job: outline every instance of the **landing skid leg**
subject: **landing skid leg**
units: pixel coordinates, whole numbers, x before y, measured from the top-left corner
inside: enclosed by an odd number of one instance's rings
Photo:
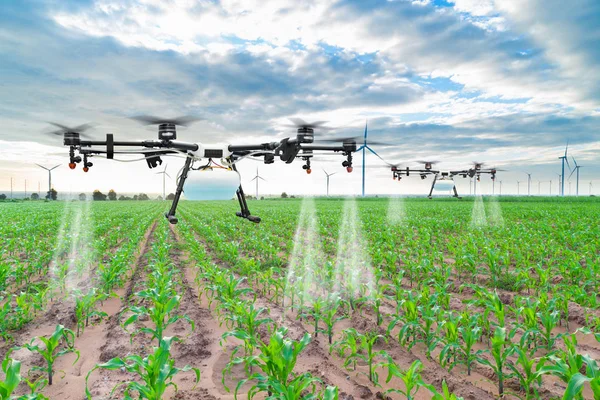
[[[436,181],[437,181],[437,175],[435,175],[434,178],[430,191],[428,197],[430,199],[432,199],[432,193],[434,189]]]
[[[168,220],[170,224],[177,224],[178,219],[175,215],[177,206],[180,199],[180,197],[183,192],[183,188],[190,168],[192,163],[192,157],[187,157],[180,177],[179,178],[178,184],[174,199],[171,206],[170,210],[164,215]]]
[[[462,199],[462,197],[458,195],[457,190],[455,185],[453,188],[454,195],[453,197],[460,199]]]
[[[236,194],[240,207],[240,211],[236,212],[236,216],[247,219],[252,222],[259,223],[261,222],[261,218],[256,216],[252,216],[249,210],[243,190],[241,183],[238,189],[237,188]],[[234,163],[233,169],[236,170]]]

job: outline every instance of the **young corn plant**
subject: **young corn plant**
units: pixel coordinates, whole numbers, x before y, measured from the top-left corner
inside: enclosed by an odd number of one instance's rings
[[[600,399],[600,368],[598,365],[597,361],[586,355],[581,357],[586,365],[586,371],[585,375],[579,372],[572,376],[569,382],[563,398],[568,399],[573,399],[582,398],[582,392],[585,384],[588,383],[593,393],[594,399]]]
[[[433,395],[432,400],[463,400],[463,398],[457,396],[453,393],[451,393],[445,380],[443,380],[442,383],[442,391],[438,392],[434,387],[428,388],[432,393]]]
[[[190,324],[192,331],[195,329],[195,323],[186,315],[180,315],[176,314],[180,304],[180,295],[173,295],[170,291],[159,288],[152,288],[150,289],[138,292],[135,295],[140,298],[149,300],[153,305],[149,307],[143,306],[132,306],[128,308],[133,314],[122,324],[125,329],[130,325],[137,321],[144,316],[148,316],[154,325],[154,328],[146,327],[142,327],[137,331],[131,332],[131,339],[139,332],[150,334],[153,340],[155,337],[159,343],[163,339],[165,329],[180,320],[185,320]]]
[[[10,358],[11,350],[9,350],[2,362],[2,371],[4,374],[4,380],[0,380],[0,400],[9,400],[12,394],[17,388],[21,380],[20,370],[21,366],[21,362],[17,360]]]
[[[98,292],[96,288],[92,288],[84,295],[79,291],[75,291],[73,295],[75,299],[75,314],[77,322],[77,329],[76,333],[77,337],[84,332],[85,327],[89,326],[89,319],[95,317],[101,319],[107,317],[107,313],[96,310],[96,304],[110,297],[107,293]]]
[[[334,327],[336,323],[348,317],[345,314],[339,315],[340,309],[343,303],[343,301],[340,296],[335,294],[330,297],[321,317],[321,319],[327,328],[321,331],[326,334],[327,334],[328,338],[329,345],[332,345],[333,331]]]
[[[435,388],[431,385],[424,382],[421,376],[421,372],[423,368],[423,363],[419,360],[415,360],[407,370],[403,371],[397,366],[391,357],[389,357],[388,361],[385,365],[388,369],[388,375],[385,383],[389,383],[393,377],[397,377],[404,383],[405,389],[389,389],[384,393],[398,393],[404,396],[408,400],[413,400],[418,392],[421,388],[426,388],[435,393]]]
[[[515,351],[518,356],[516,363],[508,363],[507,365],[509,369],[513,371],[513,376],[518,378],[521,388],[525,393],[525,400],[536,399],[540,397],[536,387],[541,386],[541,376],[539,373],[546,361],[545,357],[540,359],[531,358],[528,352],[520,348],[516,348]]]
[[[481,337],[481,328],[474,323],[462,325],[456,329],[454,323],[450,322],[445,325],[447,333],[445,340],[445,345],[440,353],[440,364],[448,367],[450,372],[457,364],[462,364],[466,366],[467,370],[467,375],[471,376],[472,364],[480,360],[483,350],[474,351],[474,347]],[[451,356],[455,357],[452,362],[449,361]]]
[[[88,399],[93,399],[88,386],[88,381],[91,374],[97,369],[118,370],[124,370],[137,376],[140,381],[131,381],[123,382],[115,386],[111,392],[111,396],[120,387],[124,385],[125,389],[123,396],[125,400],[141,399],[152,400],[161,400],[167,388],[171,386],[177,391],[177,385],[173,382],[173,378],[181,372],[194,371],[197,385],[200,379],[200,370],[187,365],[181,368],[175,367],[175,360],[171,357],[170,350],[171,345],[175,338],[171,337],[164,337],[154,349],[153,353],[144,358],[137,355],[131,355],[124,358],[114,358],[105,363],[96,365],[93,369],[89,371],[86,377],[86,395]],[[138,394],[133,398],[134,392]]]
[[[572,379],[580,379],[574,377],[583,370],[584,364],[584,356],[578,353],[576,348],[577,344],[577,340],[575,334],[562,336],[565,346],[564,350],[560,350],[546,357],[552,364],[541,367],[536,376],[540,376],[547,374],[555,376],[562,380],[568,386]],[[583,395],[580,393],[574,393],[573,391],[574,397],[570,397],[570,399],[583,399]]]
[[[49,399],[45,396],[38,392],[45,387],[46,381],[45,379],[39,379],[33,382],[29,382],[26,378],[25,381],[30,387],[30,393],[22,396],[11,396],[14,392],[23,378],[20,373],[21,363],[20,361],[9,358],[12,351],[10,348],[1,364],[1,368],[4,375],[4,380],[0,380],[0,400],[47,400]]]
[[[389,358],[387,353],[383,350],[377,351],[373,350],[375,345],[379,340],[387,341],[386,337],[375,332],[368,332],[364,334],[359,333],[353,328],[349,328],[344,331],[343,339],[339,342],[335,342],[334,346],[344,350],[344,354],[345,360],[343,365],[347,368],[351,363],[356,371],[356,361],[361,360],[368,365],[368,377],[370,381],[376,385],[379,385],[378,380],[378,374],[376,371],[377,367],[386,364],[376,363],[376,358],[379,357]],[[345,354],[345,349],[350,350],[349,354]]]
[[[237,384],[234,396],[237,400],[239,389],[248,382],[254,382],[248,393],[248,399],[254,398],[257,394],[266,392],[271,399],[287,399],[292,400],[304,398],[302,393],[307,390],[315,392],[315,385],[321,381],[309,374],[295,374],[293,370],[296,364],[298,355],[303,351],[310,342],[311,338],[309,334],[305,334],[301,340],[296,341],[286,337],[288,329],[282,326],[272,334],[268,342],[258,341],[259,354],[235,358],[231,360],[223,371],[223,385],[225,379],[225,375],[230,372],[233,366],[243,363],[259,370]],[[322,397],[329,399],[335,399],[338,391],[333,388],[327,388]],[[306,398],[315,398],[313,395]]]
[[[75,333],[61,325],[57,325],[53,334],[48,338],[41,336],[36,339],[40,340],[45,346],[34,345],[36,338],[35,338],[28,344],[21,346],[32,352],[37,353],[43,357],[46,362],[46,366],[45,369],[41,367],[34,367],[31,369],[46,371],[48,379],[48,385],[52,385],[54,372],[53,369],[54,364],[57,359],[62,356],[69,353],[75,353],[77,356],[73,364],[77,362],[80,356],[79,351],[74,348],[75,337]],[[66,347],[60,350],[61,345],[64,341]]]
[[[507,338],[506,328],[502,327],[497,327],[491,340],[491,349],[489,350],[493,358],[493,362],[491,362],[485,358],[481,358],[479,362],[490,367],[498,379],[498,385],[499,395],[502,397],[504,393],[504,385],[505,379],[510,377],[513,375],[504,371],[508,364],[507,362],[508,358],[514,353],[515,349]]]

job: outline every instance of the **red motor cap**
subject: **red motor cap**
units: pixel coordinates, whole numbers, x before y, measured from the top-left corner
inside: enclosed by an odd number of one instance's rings
[[[74,163],[69,163],[69,168],[73,170],[74,169],[76,168],[76,164]]]
[[[351,173],[353,171],[353,167],[350,166],[346,168],[348,173]]]
[[[89,170],[89,168],[88,167],[84,167],[83,170],[84,172],[88,172]]]

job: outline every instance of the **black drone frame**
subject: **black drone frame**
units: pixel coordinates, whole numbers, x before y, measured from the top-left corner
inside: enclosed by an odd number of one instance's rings
[[[495,176],[498,170],[495,168],[487,169],[483,169],[481,163],[475,163],[473,168],[461,170],[449,171],[433,170],[433,162],[425,162],[425,169],[411,169],[410,167],[400,168],[396,166],[392,166],[391,169],[394,180],[401,180],[403,176],[417,175],[421,177],[421,179],[426,179],[428,175],[433,175],[434,178],[428,195],[428,199],[432,199],[432,194],[436,183],[438,179],[453,178],[459,176],[464,178],[468,177],[472,178],[476,177],[479,182],[481,174],[490,174],[492,180],[495,180]],[[461,198],[457,191],[456,186],[453,186],[453,197]]]
[[[275,157],[289,164],[299,157],[305,161],[303,169],[310,173],[310,160],[314,155],[314,151],[334,152],[343,154],[346,158],[342,163],[348,172],[352,172],[352,154],[357,150],[356,140],[345,140],[339,145],[327,145],[313,144],[314,137],[312,126],[299,126],[296,138],[286,138],[278,142],[244,145],[231,145],[207,147],[199,143],[176,141],[175,124],[162,122],[159,126],[159,140],[127,141],[114,141],[114,134],[106,134],[106,140],[101,141],[91,140],[82,140],[79,133],[70,131],[64,131],[64,145],[69,147],[70,162],[69,167],[73,170],[79,162],[83,162],[83,169],[86,173],[93,164],[87,159],[95,155],[104,154],[107,159],[114,159],[114,154],[140,154],[144,156],[149,168],[154,168],[163,163],[160,156],[179,155],[186,155],[186,160],[178,179],[175,195],[169,211],[164,214],[171,224],[177,224],[176,210],[184,189],[185,182],[195,160],[206,159],[211,163],[213,159],[225,159],[230,169],[237,172],[235,161],[250,155],[253,159],[262,157],[265,164],[271,164],[275,162]],[[240,208],[236,215],[256,223],[260,222],[261,218],[250,214],[241,183],[236,193]],[[115,149],[119,147],[141,147],[142,149],[122,151]]]

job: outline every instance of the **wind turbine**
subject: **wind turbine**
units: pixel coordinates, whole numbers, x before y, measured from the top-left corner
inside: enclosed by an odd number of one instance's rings
[[[60,164],[55,166],[51,168],[47,168],[39,164],[35,164],[38,166],[43,169],[48,171],[49,177],[49,185],[48,192],[46,198],[51,199],[51,195],[50,194],[52,189],[51,178],[51,171],[55,169],[60,166]]]
[[[524,172],[528,177],[527,184],[528,192],[528,196],[532,195],[531,194],[531,174],[532,173]]]
[[[499,194],[501,197],[502,193],[502,180],[500,180],[499,183],[500,187],[499,188]]]
[[[589,195],[593,194],[592,193],[592,189],[593,185],[591,180],[589,183]]]
[[[562,160],[562,169],[561,178],[562,176],[561,183],[561,196],[564,196],[564,188],[565,178],[564,180],[565,172],[565,161],[570,170],[571,169],[568,160],[567,156],[568,146],[568,140],[567,142],[565,152],[563,156],[562,156],[558,158]]]
[[[166,193],[165,189],[166,185],[166,177],[168,177],[171,179],[170,175],[166,172],[167,166],[169,164],[165,164],[165,167],[163,171],[155,173],[159,175],[162,174],[163,176],[163,200],[166,200]]]
[[[362,197],[366,196],[365,195],[365,184],[366,176],[365,178],[366,170],[366,150],[368,150],[379,158],[384,162],[386,161],[370,147],[369,147],[367,139],[368,137],[368,127],[366,121],[365,126],[363,144],[356,150],[357,152],[362,150]],[[374,144],[379,144],[377,143],[374,142]]]
[[[258,168],[257,166],[256,175],[251,181],[252,181],[256,180],[256,200],[260,199],[259,198],[258,195],[259,179],[260,179],[264,181],[266,180],[260,176],[259,177]]]
[[[336,172],[328,174],[323,168],[323,172],[326,174],[327,184],[327,197],[329,197],[329,188],[330,176],[331,176],[337,173]]]
[[[576,170],[576,196],[580,195],[579,194],[579,169],[583,166],[578,165],[575,160],[574,157],[572,157],[575,167],[572,171],[569,177],[570,178]]]
[[[518,186],[518,190],[517,195],[520,195],[520,185],[521,181],[517,181]]]

